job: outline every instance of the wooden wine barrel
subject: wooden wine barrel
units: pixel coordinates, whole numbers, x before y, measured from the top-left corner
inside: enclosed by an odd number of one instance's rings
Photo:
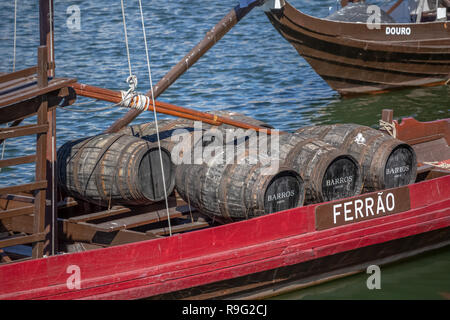
[[[60,186],[65,190],[68,195],[101,205],[116,203],[131,205],[144,205],[163,200],[165,196],[164,190],[159,149],[157,145],[132,136],[118,133],[114,134],[103,134],[88,138],[67,142],[58,149],[58,178]],[[170,154],[165,148],[161,148],[161,154],[163,162],[166,194],[170,195],[174,188],[174,168],[170,160]]]
[[[176,167],[176,189],[183,199],[190,205],[196,208],[201,212],[212,217],[219,217],[224,220],[231,221],[246,219],[296,207],[301,206],[304,200],[304,188],[302,179],[295,171],[281,167],[271,171],[270,164],[265,164],[260,161],[255,163],[248,162],[238,163],[237,159],[228,165],[224,160],[224,154],[219,154],[206,164],[199,165],[193,164],[183,164]]]
[[[290,167],[300,174],[305,183],[306,195],[306,201],[311,202],[318,202],[329,201],[354,196],[360,194],[362,190],[362,173],[361,168],[356,159],[352,156],[316,138],[309,138],[299,134],[284,134],[279,136],[279,157],[284,166]]]
[[[171,154],[173,164],[177,164],[181,161],[185,163],[193,163],[194,159],[194,148],[198,148],[195,152],[203,152],[204,148],[208,147],[212,148],[217,145],[221,146],[223,143],[221,132],[217,132],[213,130],[208,130],[212,127],[204,123],[199,123],[194,124],[194,121],[185,119],[178,119],[174,120],[158,120],[158,129],[161,146],[168,150]],[[156,144],[158,139],[155,121],[123,128],[120,133],[134,136]]]
[[[332,125],[316,126],[301,128],[295,132],[308,136],[314,136],[350,154],[356,158],[362,167],[364,177],[363,179],[365,191],[372,191],[403,186],[414,182],[416,178],[417,163],[416,162],[416,154],[411,146],[380,131],[369,127],[353,124],[336,124]]]

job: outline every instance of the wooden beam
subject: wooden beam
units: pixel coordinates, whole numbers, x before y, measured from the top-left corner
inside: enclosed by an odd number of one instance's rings
[[[0,199],[5,199],[5,200],[22,202],[29,203],[34,203],[34,197],[21,195],[9,194],[0,194]]]
[[[3,240],[0,240],[0,248],[10,247],[13,246],[21,244],[34,243],[38,243],[42,242],[45,238],[45,233],[36,233],[31,235],[14,237]]]
[[[35,162],[36,158],[36,157],[35,153],[34,155],[25,156],[14,158],[4,160],[0,160],[0,168],[18,165],[22,164],[31,163]]]
[[[48,187],[47,174],[46,153],[47,155],[47,132],[38,134],[36,138],[36,159],[35,174],[36,180],[46,180],[46,188]],[[35,204],[34,202],[35,209],[34,214],[33,233],[37,234],[39,233],[43,233],[46,227],[46,189],[39,189],[35,196]],[[43,125],[47,124],[47,110],[48,105],[46,96],[44,95],[40,97],[42,100],[41,105],[37,113],[37,125]],[[39,258],[43,256],[44,252],[44,245],[41,241],[33,245],[32,256],[34,258]],[[43,62],[39,61],[44,58],[42,53],[39,56],[38,67]],[[38,52],[42,52],[42,48],[41,46]],[[47,256],[48,252],[46,252]]]
[[[203,228],[209,226],[208,222],[204,221],[196,221],[194,222],[181,224],[179,225],[172,226],[171,229],[172,234],[192,230]],[[164,228],[160,228],[149,230],[145,233],[147,234],[160,235],[166,235],[170,233],[168,227],[162,227]]]
[[[129,212],[132,210],[128,208],[120,206],[116,206],[114,207],[113,207],[109,210],[107,210],[91,213],[78,216],[72,217],[68,219],[70,222],[85,222],[113,216]]]
[[[33,67],[28,68],[14,72],[5,74],[0,76],[0,83],[9,82],[7,81],[15,80],[21,78],[27,77],[33,75],[37,73],[37,66],[33,66]]]
[[[196,121],[201,121],[213,125],[227,124],[233,126],[246,129],[252,129],[256,131],[265,131],[268,135],[272,133],[270,129],[246,123],[242,121],[234,120],[230,118],[216,115],[170,104],[165,102],[155,101],[155,107],[151,102],[148,108],[148,111],[156,110],[156,112],[169,115]],[[102,100],[114,103],[119,103],[123,100],[120,92],[110,90],[78,83],[72,85],[78,95],[79,95]]]
[[[167,220],[167,211],[164,209],[161,210],[135,215],[128,217],[105,222],[95,225],[98,231],[109,232],[141,226],[153,223]],[[186,212],[190,212],[187,206],[176,208],[169,208],[170,219],[183,216]]]
[[[77,223],[71,222],[65,219],[58,219],[58,224],[60,239],[67,241],[77,241],[105,245],[116,245],[135,242],[138,241],[143,241],[155,238],[155,235],[147,234],[130,230],[119,230],[112,232],[99,231],[95,225],[83,222]]]
[[[19,121],[22,119],[32,116],[36,114],[41,102],[40,98],[35,96],[31,96],[23,100],[17,101],[9,105],[4,106],[0,108],[0,124],[7,123],[13,121]],[[76,99],[76,95],[75,90],[69,87],[62,87],[48,93],[48,108],[52,110],[60,105],[65,106],[70,105],[74,103]]]
[[[47,86],[48,84],[48,68],[47,70],[48,62],[48,54],[46,45],[42,45],[38,47],[38,63],[37,68],[38,66],[37,78],[38,88],[42,88]]]
[[[36,182],[21,185],[13,186],[6,187],[0,188],[0,194],[9,194],[23,192],[45,189],[47,186],[47,181],[45,180],[42,180],[38,181],[34,181]]]
[[[55,78],[50,80],[47,86],[40,88],[37,85],[37,84],[28,88],[15,91],[11,91],[10,93],[3,95],[0,101],[0,107],[8,106],[28,99],[32,99],[39,96],[55,91],[68,86],[76,81],[76,79],[59,78]]]
[[[6,210],[0,210],[0,220],[26,214],[32,214],[34,211],[34,206],[28,206],[24,207]]]
[[[4,130],[0,131],[0,139],[5,139],[23,136],[42,133],[47,132],[48,128],[48,124],[37,124],[39,125],[34,125],[21,127],[11,128],[4,128]]]

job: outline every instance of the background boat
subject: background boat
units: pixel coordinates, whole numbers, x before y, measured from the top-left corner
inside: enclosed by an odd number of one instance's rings
[[[286,1],[284,6],[280,9],[275,9],[267,12],[270,21],[285,39],[291,43],[298,52],[325,81],[335,90],[343,95],[383,91],[397,88],[425,86],[443,84],[450,78],[450,26],[448,21],[440,21],[417,23],[387,23],[385,19],[378,27],[367,24],[369,14],[362,15],[362,21],[356,22],[349,22],[339,16],[340,21],[335,21],[313,17],[302,12],[302,6],[299,11]],[[368,4],[354,4],[343,9],[360,8],[365,12]]]

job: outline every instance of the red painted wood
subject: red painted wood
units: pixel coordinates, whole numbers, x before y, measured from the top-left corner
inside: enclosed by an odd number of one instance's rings
[[[406,212],[374,219],[318,232],[314,231],[315,222],[314,211],[316,205],[293,209],[249,220],[213,228],[195,231],[170,237],[79,253],[69,254],[0,266],[0,299],[24,299],[47,298],[75,299],[84,298],[138,298],[172,291],[226,279],[314,259],[336,253],[445,227],[450,225],[450,175],[409,186],[411,199],[411,210]],[[81,290],[69,290],[65,284],[69,275],[65,272],[69,265],[78,265],[81,270]]]

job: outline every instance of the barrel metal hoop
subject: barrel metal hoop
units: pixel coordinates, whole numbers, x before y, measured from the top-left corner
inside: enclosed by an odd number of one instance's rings
[[[139,167],[146,149],[144,143],[130,152],[127,152],[128,158],[126,162],[127,166],[125,167],[127,172],[125,176],[125,182],[128,187],[131,199],[139,199],[146,198],[141,189],[136,189],[136,181],[132,181],[133,177],[138,177],[139,173]],[[154,150],[156,148],[150,148],[150,150]],[[157,190],[153,190],[155,195]],[[150,144],[150,142],[142,141]]]
[[[228,210],[228,206],[227,199],[228,190],[227,186],[228,186],[231,179],[231,174],[228,173],[232,171],[233,171],[235,166],[236,166],[236,163],[232,164],[234,165],[229,165],[225,164],[225,169],[223,172],[221,180],[219,186],[218,190],[219,208],[223,209],[221,210],[220,210],[222,214],[226,219],[231,220],[232,220],[231,216]],[[219,200],[222,198],[224,201]]]
[[[297,156],[304,147],[306,145],[315,141],[317,141],[317,137],[312,137],[314,138],[309,138],[294,145],[292,149],[290,150],[289,151],[286,156],[285,159],[283,159],[282,163],[288,165],[292,165],[296,156]],[[304,177],[301,178],[304,179]]]
[[[253,174],[256,169],[260,169],[260,165],[254,165],[256,166],[252,166],[250,171],[244,181],[244,186],[241,191],[241,200],[242,198],[241,204],[244,209],[245,207],[245,218],[249,220],[249,211],[250,209],[246,203],[247,197],[247,188],[249,181],[253,176]],[[254,192],[252,192],[256,189],[251,188],[253,189],[250,189],[251,192],[250,199],[254,199]],[[264,198],[263,200],[263,208],[264,206]],[[258,207],[257,204],[256,207]]]
[[[96,187],[99,195],[103,194],[101,186],[102,184],[102,173],[101,175],[102,166],[98,164],[103,160],[103,159],[110,147],[123,136],[127,136],[124,134],[119,134],[105,144],[101,149],[97,158],[93,169],[86,182],[85,189],[85,191],[87,187],[89,182],[92,175],[93,173],[96,183]]]
[[[114,178],[112,182],[113,184],[116,183],[116,186],[121,198],[126,199],[127,197],[125,193],[123,191],[121,187],[119,172],[120,172],[119,168],[116,169],[113,177],[115,177]],[[129,153],[127,152],[122,152],[119,157],[117,161],[118,166],[121,166],[121,164],[125,155]],[[128,150],[129,147],[135,143],[137,142],[135,141],[131,141],[131,142],[127,144],[124,148],[124,150]],[[130,162],[128,161],[125,163],[127,164]]]
[[[77,192],[80,196],[84,197],[84,196],[81,190],[81,186],[78,178],[78,174],[79,162],[83,151],[85,147],[87,147],[88,143],[95,139],[98,136],[94,136],[85,140],[82,144],[78,149],[73,157],[73,176],[75,188]],[[68,162],[70,163],[70,158]]]

